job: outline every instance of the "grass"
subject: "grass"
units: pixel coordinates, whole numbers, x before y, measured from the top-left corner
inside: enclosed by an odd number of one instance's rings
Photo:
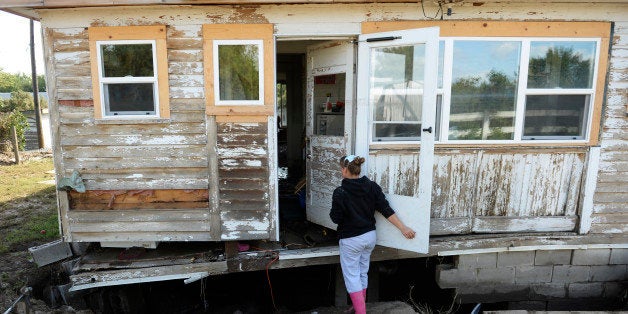
[[[0,239],[6,239],[0,242],[0,253],[4,253],[25,248],[36,242],[43,242],[47,240],[59,238],[59,231],[57,213],[55,187],[41,182],[54,179],[53,175],[47,172],[53,169],[52,158],[47,158],[35,160],[29,160],[19,165],[10,165],[0,166]]]

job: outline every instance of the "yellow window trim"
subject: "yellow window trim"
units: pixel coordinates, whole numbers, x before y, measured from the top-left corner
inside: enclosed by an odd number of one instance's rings
[[[275,92],[274,63],[274,28],[272,24],[209,24],[203,25],[204,55],[205,71],[204,69],[205,83],[206,113],[212,116],[270,116],[274,115],[274,96]],[[216,81],[214,77],[213,50],[213,40],[262,40],[264,54],[263,58],[264,66],[263,73],[264,83],[264,105],[225,105],[215,106],[214,85]]]
[[[362,34],[438,26],[440,30],[440,37],[559,37],[563,38],[578,37],[585,37],[600,38],[600,49],[593,113],[589,138],[587,145],[593,146],[598,145],[599,139],[601,118],[608,63],[608,57],[611,23],[607,22],[549,22],[545,21],[533,22],[503,21],[386,21],[382,22],[362,22]],[[539,143],[534,143],[533,146],[544,146]],[[557,144],[547,144],[547,146],[554,146]],[[515,144],[528,146],[520,143]]]
[[[101,119],[105,116],[102,110],[100,84],[99,82],[96,41],[135,40],[155,40],[156,44],[157,68],[157,76],[159,100],[159,117],[155,118],[170,119],[167,51],[166,38],[167,33],[165,24],[155,26],[129,26],[107,27],[91,27],[88,29],[89,39],[92,82],[94,109],[94,115],[95,119]]]

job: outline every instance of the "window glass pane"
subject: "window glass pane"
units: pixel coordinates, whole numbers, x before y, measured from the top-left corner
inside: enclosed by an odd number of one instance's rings
[[[528,139],[536,137],[551,136],[570,136],[584,138],[585,123],[587,114],[586,110],[590,97],[589,95],[528,95],[526,99],[525,119],[523,136]]]
[[[374,123],[374,138],[376,141],[397,140],[420,140],[420,124],[416,123],[409,124],[407,123]]]
[[[346,73],[338,73],[336,74],[322,75],[314,77],[314,84],[312,94],[317,126],[314,134],[336,136],[344,136],[345,91],[346,85]]]
[[[247,45],[218,45],[219,71],[219,82],[220,100],[259,100],[259,49],[258,45],[247,44]]]
[[[528,78],[528,88],[591,88],[594,75],[593,71],[594,65],[594,59],[596,46],[596,42],[532,42],[530,49],[529,71]]]
[[[146,114],[147,112],[153,115],[155,111],[154,92],[154,83],[129,83],[127,84],[104,84],[105,102],[106,110],[107,114],[113,114],[118,112],[125,115],[132,114]]]
[[[449,131],[449,140],[506,140],[513,139],[514,133],[514,122],[519,64],[519,58],[521,46],[520,42],[494,41],[455,41],[454,46]]]
[[[135,77],[150,77],[154,76],[152,44],[110,44],[108,45],[101,45],[101,54],[103,65],[103,77],[124,77],[128,76]]]
[[[421,123],[421,110],[423,94],[424,77],[425,47],[424,43],[411,46],[402,46],[379,48],[373,48],[371,53],[370,96],[371,105],[374,110],[374,121],[414,122]],[[409,137],[419,137],[420,124],[387,124],[375,126],[375,137]]]

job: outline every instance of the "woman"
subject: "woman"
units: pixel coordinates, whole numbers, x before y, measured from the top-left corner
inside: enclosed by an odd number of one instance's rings
[[[416,232],[403,224],[390,206],[378,184],[370,180],[365,176],[360,177],[361,167],[365,159],[358,156],[351,155],[340,158],[340,163],[343,179],[341,186],[335,189],[332,201],[332,208],[330,214],[332,221],[338,225],[337,230],[339,238],[340,258],[341,266],[346,287],[350,295],[355,313],[360,314],[366,313],[366,307],[365,303],[369,264],[371,252],[374,248],[376,240],[374,211],[378,211],[402,232],[407,239],[413,239]]]

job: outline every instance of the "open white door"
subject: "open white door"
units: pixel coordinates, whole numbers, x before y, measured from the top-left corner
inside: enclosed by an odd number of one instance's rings
[[[339,167],[339,159],[350,151],[353,141],[354,91],[354,57],[355,51],[354,44],[349,41],[335,41],[309,47],[307,51],[307,82],[306,127],[307,145],[306,150],[307,198],[306,213],[308,221],[330,228],[336,228],[329,216],[333,191],[340,184],[342,179]]]
[[[359,37],[356,130],[356,154],[370,157],[372,146],[378,146],[378,149],[386,149],[387,145],[413,147],[418,145],[405,145],[420,142],[418,190],[413,196],[406,196],[387,194],[387,199],[402,221],[417,232],[416,239],[406,240],[399,231],[381,215],[377,214],[377,237],[379,245],[423,253],[427,253],[429,248],[429,235],[434,145],[438,52],[439,28],[416,29],[363,35]],[[372,174],[378,171],[376,164],[369,164],[369,157],[365,168]],[[408,169],[397,169],[397,171],[408,171]]]

